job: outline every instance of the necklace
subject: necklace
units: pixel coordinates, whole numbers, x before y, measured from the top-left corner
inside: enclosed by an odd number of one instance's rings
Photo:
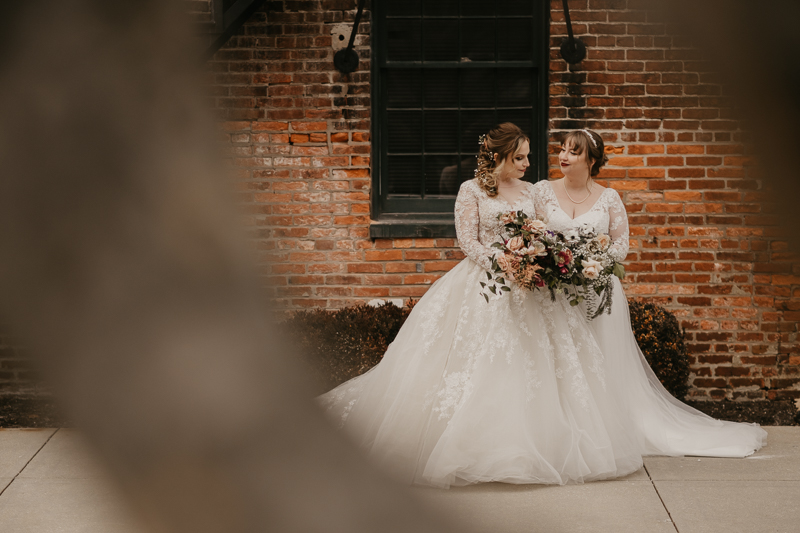
[[[592,194],[591,187],[591,182],[589,185],[589,191],[587,195],[584,199],[580,201],[576,201],[570,196],[565,184],[562,180],[562,185],[565,193],[572,202],[577,205],[582,203],[586,201],[591,195]]]

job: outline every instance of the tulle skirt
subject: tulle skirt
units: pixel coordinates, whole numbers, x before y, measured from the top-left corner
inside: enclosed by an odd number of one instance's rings
[[[620,283],[615,279],[612,313],[587,322],[582,309],[570,306],[563,296],[552,300],[548,292],[515,290],[486,302],[479,292],[484,270],[468,258],[431,286],[413,310],[379,365],[318,398],[336,426],[340,426],[373,461],[403,482],[444,487],[482,482],[566,484],[624,476],[641,468],[643,455],[744,457],[766,444],[766,432],[756,425],[717,421],[681,403],[665,391],[642,356],[631,329],[627,305]]]

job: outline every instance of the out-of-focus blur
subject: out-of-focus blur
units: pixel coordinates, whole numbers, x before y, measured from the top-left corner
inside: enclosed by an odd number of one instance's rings
[[[250,257],[237,229],[235,212],[213,148],[215,127],[205,109],[197,61],[200,49],[172,4],[159,0],[40,0],[12,3],[0,25],[0,313],[23,334],[60,397],[154,531],[348,531],[445,531],[446,527],[377,474],[325,424],[313,406],[300,371],[291,363],[291,339],[283,339],[268,323]],[[667,17],[715,60],[754,136],[766,176],[778,193],[788,229],[800,228],[797,145],[800,104],[797,99],[800,36],[792,26],[800,14],[800,5],[792,0],[753,3],[740,0],[653,2],[654,16]],[[789,233],[798,250],[797,231]]]
[[[199,47],[177,10],[180,4],[155,0],[78,0],[66,2],[42,0],[15,4],[13,16],[4,17],[0,61],[0,278],[2,317],[21,333],[68,410],[154,531],[344,531],[443,531],[447,529],[413,503],[406,491],[382,479],[324,422],[314,406],[300,371],[292,364],[291,339],[283,339],[268,322],[251,257],[240,236],[233,202],[214,150],[216,126],[207,115],[203,97]]]
[[[797,203],[800,196],[800,161],[797,156],[800,139],[800,100],[797,95],[800,84],[800,34],[794,25],[800,14],[800,3],[793,0],[770,0],[756,4],[746,0],[678,0],[672,1],[648,0],[652,16],[669,22],[671,31],[685,35],[687,44],[696,46],[719,73],[721,82],[736,104],[735,112],[752,135],[751,142],[758,157],[758,164],[771,187],[784,223],[787,238],[796,253],[800,250],[800,210]]]

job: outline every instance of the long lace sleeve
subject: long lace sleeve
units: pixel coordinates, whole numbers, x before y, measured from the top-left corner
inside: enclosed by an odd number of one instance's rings
[[[455,224],[459,246],[468,257],[487,270],[491,269],[490,257],[495,249],[483,245],[478,239],[479,231],[479,204],[477,196],[468,182],[464,182],[459,189],[455,205]]]
[[[546,181],[535,183],[533,189],[534,207],[536,212],[528,214],[537,219],[545,221],[545,212],[546,214],[544,191],[543,187],[545,186]]]
[[[611,200],[609,202],[609,235],[612,239],[612,243],[609,252],[616,261],[621,262],[626,258],[629,250],[629,228],[626,210],[624,205],[618,193],[613,191]]]

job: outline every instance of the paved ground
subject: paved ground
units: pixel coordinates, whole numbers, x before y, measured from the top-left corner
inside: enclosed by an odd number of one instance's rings
[[[587,532],[640,533],[764,533],[800,532],[800,427],[769,427],[769,444],[765,449],[746,459],[646,458],[644,469],[623,479],[562,487],[547,486],[488,484],[443,490],[418,488],[413,491],[421,500],[482,531],[494,533],[518,532],[567,533]],[[0,430],[0,533],[141,533],[145,531],[130,514],[118,492],[86,451],[78,432],[64,429],[14,430]]]

